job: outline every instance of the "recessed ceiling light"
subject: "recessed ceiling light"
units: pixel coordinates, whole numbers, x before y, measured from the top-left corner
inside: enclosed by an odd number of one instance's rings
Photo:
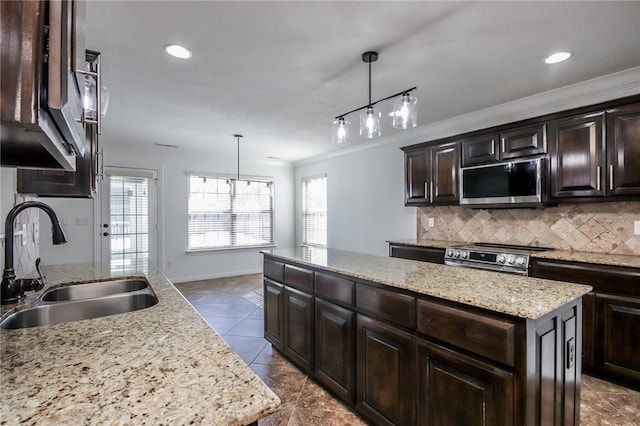
[[[570,56],[571,58],[571,53],[567,52],[558,52],[551,55],[545,59],[545,63],[549,64],[553,64],[561,62],[567,60]]]
[[[187,48],[183,46],[175,44],[169,44],[164,46],[165,51],[172,56],[182,59],[187,59],[192,57],[192,52]]]

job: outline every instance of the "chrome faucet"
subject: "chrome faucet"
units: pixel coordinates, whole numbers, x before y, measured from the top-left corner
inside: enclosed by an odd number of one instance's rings
[[[1,297],[0,304],[10,304],[18,302],[20,298],[25,296],[24,291],[38,291],[44,287],[44,278],[39,268],[40,259],[36,259],[36,267],[39,277],[28,279],[25,278],[17,279],[15,274],[13,261],[14,233],[14,223],[15,219],[20,212],[31,207],[38,208],[46,212],[51,220],[52,226],[52,238],[55,245],[63,244],[67,242],[65,234],[53,209],[48,205],[41,202],[33,201],[27,201],[19,204],[12,208],[8,214],[5,223],[5,257],[4,270],[0,289]]]

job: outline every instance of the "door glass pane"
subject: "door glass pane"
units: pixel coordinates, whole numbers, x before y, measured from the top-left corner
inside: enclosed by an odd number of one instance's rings
[[[149,259],[149,178],[118,176],[109,176],[110,194],[110,263],[112,272],[123,272],[129,270],[139,270],[146,271]]]

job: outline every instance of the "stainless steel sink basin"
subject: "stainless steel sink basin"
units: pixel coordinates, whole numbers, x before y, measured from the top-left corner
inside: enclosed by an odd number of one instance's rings
[[[52,295],[48,296],[48,300],[44,300],[44,296],[32,307],[18,311],[10,315],[0,323],[0,329],[17,329],[53,325],[68,322],[102,317],[145,309],[158,303],[158,298],[145,280],[120,280],[118,281],[72,285],[72,286],[51,290]],[[72,290],[58,293],[57,290]],[[103,286],[102,290],[95,290]],[[122,291],[114,294],[118,289]]]
[[[126,280],[107,281],[79,284],[56,288],[45,292],[41,298],[44,301],[69,301],[87,299],[107,296],[115,294],[128,293],[148,288],[148,284],[145,280],[139,279],[124,279]]]

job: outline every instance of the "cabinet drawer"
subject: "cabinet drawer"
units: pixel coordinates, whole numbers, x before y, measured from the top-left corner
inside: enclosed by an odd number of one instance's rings
[[[284,282],[284,263],[279,262],[269,259],[265,258],[264,263],[263,272],[264,276],[280,282]]]
[[[410,328],[415,328],[415,298],[411,296],[406,295],[362,284],[356,284],[356,304],[359,311],[364,312],[372,316],[392,322]]]
[[[515,324],[480,314],[468,312],[464,310],[439,304],[424,300],[417,300],[417,328],[420,333],[440,340],[510,366],[514,366],[515,336]]]
[[[334,301],[341,302],[348,305],[353,306],[354,302],[354,289],[355,283],[352,281],[332,275],[320,272],[316,272],[315,277],[315,290],[317,295],[321,296]]]
[[[308,270],[290,265],[285,265],[284,274],[284,280],[286,284],[299,289],[304,290],[311,292],[313,291],[313,272]]]

